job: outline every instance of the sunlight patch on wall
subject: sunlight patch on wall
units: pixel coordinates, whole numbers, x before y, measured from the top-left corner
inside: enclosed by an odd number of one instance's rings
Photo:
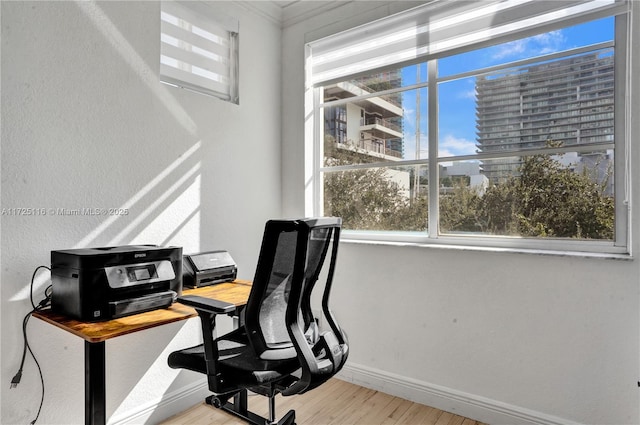
[[[98,239],[109,233],[114,233],[117,227],[127,223],[109,242],[107,246],[115,244],[128,244],[135,240],[141,243],[150,243],[148,238],[144,242],[140,237],[152,235],[142,231],[154,229],[154,243],[177,241],[187,244],[189,249],[196,251],[199,247],[200,180],[201,162],[197,160],[202,141],[198,141],[119,207],[130,211],[143,210],[134,216],[113,215],[108,217],[86,236],[72,247],[73,249],[92,246]],[[48,273],[41,272],[35,277],[33,287],[35,291],[44,287],[50,279]],[[10,302],[29,299],[30,287],[26,286],[11,297]],[[160,192],[161,196],[150,196],[153,200],[145,204],[145,198],[153,192]],[[180,176],[173,175],[188,167]],[[159,226],[164,226],[162,231],[157,230]],[[187,231],[191,238],[184,237]],[[155,219],[160,221],[154,224]]]
[[[183,247],[184,252],[195,252],[199,249],[200,221],[200,196],[201,192],[200,163],[198,163],[159,198],[126,227],[123,231],[112,240],[109,245],[115,245],[127,243],[132,244],[144,244],[150,241],[164,245],[177,245]],[[167,207],[161,206],[167,199],[173,199]],[[136,235],[132,234],[142,223],[143,227]],[[182,188],[185,183],[190,184],[186,189]],[[155,213],[156,217],[150,217]]]
[[[116,410],[108,418],[108,425],[121,425],[135,423],[151,423],[155,422],[151,417],[154,412],[171,402],[178,400],[190,394],[195,395],[199,392],[207,395],[208,391],[205,378],[198,379],[185,379],[184,371],[170,368],[167,363],[167,358],[171,352],[193,345],[194,341],[201,340],[202,334],[199,320],[189,320],[154,329],[155,334],[154,347],[162,346],[162,352],[152,351],[151,356],[142,354],[146,370],[137,370],[130,374],[118,376],[119,387],[125,389],[121,394],[111,395],[111,401]],[[124,339],[111,341],[113,349],[108,355],[108,361],[119,364],[125,360],[122,348],[126,346],[127,340],[125,335]],[[230,318],[222,318],[223,323],[231,322]]]
[[[150,90],[164,105],[167,109],[175,118],[190,134],[195,135],[197,130],[196,124],[178,102],[170,93],[167,86],[160,84],[158,78],[158,71],[150,68],[100,7],[93,1],[76,1],[77,5],[93,23],[111,45],[122,57],[131,68],[135,72],[142,82],[146,84]]]
[[[167,186],[165,181],[170,174],[180,166],[192,157],[201,149],[201,141],[198,141],[189,149],[148,183],[126,202],[119,207],[130,210],[146,195],[162,183]],[[99,236],[103,233],[118,220],[123,216],[111,216],[103,222],[84,238],[75,245],[74,248],[86,247]],[[200,162],[199,162],[189,170],[186,175],[179,179],[178,182],[183,182],[192,177],[200,170]],[[149,215],[147,207],[133,222],[140,223],[140,217]],[[120,232],[111,242],[116,243],[124,238],[124,233]],[[177,181],[167,191],[171,190],[176,191]],[[151,205],[158,205],[160,202],[155,202]],[[132,225],[127,225],[128,230]]]

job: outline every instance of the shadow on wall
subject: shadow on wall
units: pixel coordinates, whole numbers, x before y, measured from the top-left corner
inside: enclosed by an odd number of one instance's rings
[[[30,308],[30,278],[38,264],[49,265],[49,252],[56,249],[137,244],[178,245],[191,252],[199,250],[200,232],[202,145],[196,124],[167,87],[157,81],[157,71],[148,66],[158,58],[144,50],[152,38],[136,20],[158,4],[137,1],[126,8],[115,4],[87,2],[65,3],[21,3],[1,7],[9,23],[13,16],[29,22],[23,29],[16,25],[6,29],[8,38],[6,53],[17,60],[3,62],[3,83],[3,117],[11,128],[3,131],[3,178],[2,206],[10,212],[2,215],[2,283],[0,290],[2,305],[2,382],[9,382],[19,365],[22,345],[21,320]],[[19,387],[2,393],[2,423],[21,423],[34,418],[39,402],[41,384],[31,361],[25,367],[25,375]],[[65,414],[64,383],[49,382],[40,421],[47,422],[47,417]],[[153,367],[164,343],[172,340],[180,329],[171,328],[151,351],[156,358],[136,363],[146,371]],[[33,286],[34,300],[39,301],[50,282],[49,273],[39,272]],[[35,353],[41,361],[46,380],[47,368],[68,367],[62,359],[48,358],[46,350]],[[118,390],[125,399],[138,383],[134,382]],[[5,108],[5,94],[17,104]],[[46,68],[36,61],[51,62]]]
[[[24,202],[16,200],[9,203],[38,205],[36,213],[20,216],[6,217],[6,223],[17,229],[39,229],[53,249],[60,249],[144,243],[163,245],[171,244],[181,232],[193,227],[195,231],[189,233],[189,240],[196,250],[199,243],[199,224],[201,172],[201,141],[197,139],[197,126],[164,85],[158,83],[156,75],[99,6],[92,2],[77,2],[77,6],[129,68],[147,88],[165,109],[173,123],[177,123],[179,141],[167,148],[167,141],[145,140],[132,140],[127,127],[135,123],[120,123],[109,130],[109,139],[100,134],[100,128],[85,128],[93,137],[82,134],[74,141],[71,133],[66,148],[89,154],[80,156],[72,154],[46,157],[47,165],[38,174],[47,176],[56,184],[46,187],[49,197],[26,191],[24,198],[38,199]],[[14,301],[28,299],[28,287],[24,287],[5,298]],[[39,183],[38,179],[24,171],[23,183]],[[96,150],[84,150],[89,143],[109,144],[108,149],[95,145]],[[186,139],[191,141],[182,152],[178,151]],[[44,289],[38,280],[34,287],[35,291]],[[41,148],[38,144],[45,141],[34,140],[36,150]],[[61,240],[67,240],[68,246],[59,246]],[[160,129],[149,137],[161,136]],[[135,189],[144,180],[148,181],[141,188]],[[69,234],[77,241],[70,243]],[[141,127],[154,123],[140,123]],[[165,163],[164,168],[156,166]]]

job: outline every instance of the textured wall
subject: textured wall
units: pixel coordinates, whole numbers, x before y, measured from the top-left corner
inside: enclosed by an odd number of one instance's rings
[[[22,346],[21,319],[30,308],[28,285],[35,266],[49,264],[49,252],[54,249],[139,243],[183,245],[185,252],[213,249],[228,249],[238,264],[240,277],[252,278],[265,219],[281,215],[280,118],[280,26],[248,9],[229,2],[211,2],[212,10],[235,16],[240,22],[240,106],[159,84],[159,2],[2,2],[2,93],[1,208],[38,208],[39,215],[3,215],[1,241],[2,411],[1,424],[28,423],[35,415],[40,396],[40,385],[34,363],[28,359],[21,385],[9,392],[8,385],[19,364]],[[193,375],[167,370],[165,349],[196,338],[191,325],[177,325],[122,338],[107,344],[107,411],[123,418],[143,400],[155,400],[193,383]],[[31,320],[28,333],[45,375],[46,395],[40,423],[79,423],[83,417],[82,340]],[[68,211],[83,208],[126,208],[129,214],[92,216]],[[49,280],[45,272],[36,280],[35,291],[38,300]]]

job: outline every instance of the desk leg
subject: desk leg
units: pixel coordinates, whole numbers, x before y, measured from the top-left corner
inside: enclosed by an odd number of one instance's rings
[[[105,382],[105,342],[91,343],[85,340],[85,425],[105,425],[106,421],[105,396],[106,387]]]

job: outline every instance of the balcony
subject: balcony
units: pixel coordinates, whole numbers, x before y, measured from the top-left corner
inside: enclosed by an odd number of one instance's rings
[[[360,154],[381,159],[392,161],[397,161],[402,159],[402,153],[396,150],[390,149],[385,146],[385,141],[380,139],[363,139],[358,141],[349,141],[346,143],[337,143],[336,145],[338,149],[344,149],[359,153]]]
[[[398,117],[403,116],[403,110],[401,104],[391,96],[376,96],[358,100],[353,103],[368,111],[373,111],[378,113],[383,116],[394,116]],[[363,84],[355,82],[341,82],[328,86],[324,86],[324,97],[326,102],[332,99],[344,99],[357,96],[365,96],[372,93]]]
[[[360,131],[363,132],[368,133],[374,138],[386,139],[393,138],[402,138],[403,136],[401,127],[391,121],[391,120],[375,116],[367,116],[360,120]]]

